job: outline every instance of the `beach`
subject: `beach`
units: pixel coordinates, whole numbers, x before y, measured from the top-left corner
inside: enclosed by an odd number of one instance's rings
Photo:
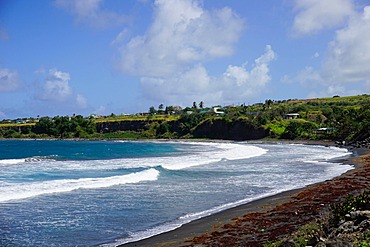
[[[349,194],[359,194],[364,190],[370,188],[370,155],[368,149],[351,149],[355,156],[340,162],[347,164],[352,164],[355,168],[335,178],[294,190],[288,191],[264,198],[202,218],[184,225],[172,231],[168,232],[135,242],[129,243],[122,245],[127,247],[138,246],[261,246],[265,243],[288,236],[304,225],[315,219],[322,217],[327,214],[331,204],[345,197]],[[329,144],[321,143],[323,145]]]
[[[62,246],[66,243],[71,246],[116,246],[122,244],[129,246],[260,246],[267,241],[289,234],[302,224],[322,213],[330,202],[349,192],[356,191],[369,186],[363,182],[369,181],[358,156],[368,150],[337,147],[334,143],[266,141],[234,142],[180,142],[62,141],[3,140],[0,144],[13,152],[5,152],[1,158],[3,182],[0,188],[0,209],[4,227],[0,231],[3,237],[0,241],[0,246]],[[351,184],[356,186],[341,186]],[[339,194],[333,195],[334,190]]]

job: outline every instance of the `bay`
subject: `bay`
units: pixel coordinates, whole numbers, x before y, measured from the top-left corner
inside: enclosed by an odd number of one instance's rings
[[[164,142],[148,141],[138,142],[116,141],[80,141],[0,140],[0,246],[114,246],[118,244],[134,241],[176,228],[188,222],[253,200],[335,177],[354,167],[341,163],[337,159],[352,155],[344,148],[276,143],[212,142]]]

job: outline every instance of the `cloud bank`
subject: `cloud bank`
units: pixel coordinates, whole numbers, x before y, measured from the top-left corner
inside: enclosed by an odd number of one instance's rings
[[[370,5],[364,8],[363,13],[357,15],[353,17],[345,28],[337,31],[334,40],[329,45],[328,56],[323,67],[324,72],[323,76],[333,82],[338,82],[349,83],[359,81],[366,81],[370,82],[370,9]]]
[[[351,0],[294,0],[294,9],[298,12],[294,19],[293,28],[294,32],[298,35],[304,35],[316,33],[325,29],[334,28],[339,26],[337,25],[343,24],[347,18],[351,16],[354,12],[354,7]]]
[[[340,0],[343,5],[337,4],[331,9],[326,21],[326,10],[317,13],[310,18],[306,18],[307,25],[299,27],[301,34],[308,34],[332,26],[342,21],[345,16],[348,19],[335,33],[333,38],[328,45],[322,64],[317,68],[309,66],[302,70],[292,77],[285,77],[284,81],[297,82],[310,89],[310,97],[318,97],[332,95],[351,95],[369,93],[370,89],[370,42],[370,6],[366,6],[361,12],[354,12],[354,6],[351,5],[351,1]],[[302,12],[297,15],[296,19],[302,18],[301,13],[311,13],[311,10],[320,8],[325,1],[305,1],[300,2]],[[362,91],[352,89],[361,87]],[[303,7],[306,3],[311,3],[311,5]],[[293,27],[299,28],[297,25]]]
[[[172,1],[158,0],[154,2],[154,16],[153,21],[143,35],[133,37],[120,48],[120,67],[123,72],[140,77],[143,98],[156,102],[189,105],[189,102],[202,101],[212,104],[227,103],[245,101],[245,97],[250,96],[260,91],[270,79],[268,66],[271,61],[275,59],[275,54],[270,45],[266,47],[266,53],[256,60],[249,72],[245,65],[240,66],[230,65],[225,69],[225,73],[220,75],[210,75],[207,69],[207,63],[214,60],[231,56],[245,26],[245,22],[237,14],[227,7],[210,11],[203,8],[199,0],[176,0]]]

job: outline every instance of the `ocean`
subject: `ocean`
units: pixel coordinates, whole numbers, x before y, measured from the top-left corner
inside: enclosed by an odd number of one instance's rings
[[[352,155],[347,149],[323,146],[280,143],[227,142],[155,141],[83,141],[60,140],[0,140],[0,246],[113,246],[138,240],[174,229],[188,222],[264,197],[329,179],[354,168],[349,165],[343,164],[338,160]]]

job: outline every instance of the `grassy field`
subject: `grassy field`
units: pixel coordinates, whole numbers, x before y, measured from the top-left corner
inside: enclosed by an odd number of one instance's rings
[[[146,116],[128,115],[126,116],[116,116],[110,117],[112,116],[101,118],[94,119],[96,120],[94,121],[98,123],[105,122],[110,122],[129,121],[143,121],[148,120],[161,121],[159,120],[172,121],[180,119],[178,115],[160,115]]]
[[[20,124],[16,123],[0,123],[0,128],[3,127],[3,128],[10,127],[20,127],[29,126],[33,126],[37,123],[18,123]]]

